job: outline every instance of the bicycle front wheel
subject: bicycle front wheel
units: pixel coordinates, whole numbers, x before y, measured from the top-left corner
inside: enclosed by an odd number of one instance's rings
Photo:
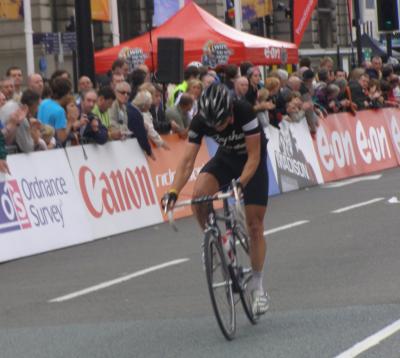
[[[219,239],[214,232],[210,230],[205,235],[204,252],[206,275],[212,306],[219,326],[223,334],[227,340],[232,340],[234,337],[236,329],[236,316],[234,300],[232,288],[232,282],[222,249],[219,243]]]

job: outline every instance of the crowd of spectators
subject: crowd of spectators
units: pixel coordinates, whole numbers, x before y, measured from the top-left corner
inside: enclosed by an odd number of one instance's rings
[[[176,86],[164,86],[155,82],[145,65],[140,65],[130,73],[128,63],[123,59],[117,59],[108,74],[97,79],[97,88],[88,76],[79,77],[77,93],[73,94],[70,74],[64,70],[56,70],[47,81],[38,73],[30,74],[24,87],[23,73],[20,67],[10,67],[0,82],[0,171],[8,171],[4,146],[13,146],[24,153],[86,143],[104,144],[108,141],[135,137],[146,154],[154,159],[153,146],[169,150],[168,145],[160,135],[170,133],[177,133],[181,138],[186,139],[190,122],[198,110],[197,104],[202,91],[213,83],[224,83],[236,99],[248,101],[253,107],[262,126],[278,126],[281,121],[297,122],[305,118],[313,137],[320,122],[329,113],[347,112],[354,113],[358,110],[397,106],[400,102],[400,85],[399,80],[400,66],[395,59],[383,65],[381,57],[373,57],[371,61],[365,61],[362,67],[353,69],[348,75],[344,70],[334,67],[334,60],[325,56],[314,69],[309,58],[302,58],[296,72],[290,73],[283,69],[270,69],[263,80],[258,66],[245,62],[238,66],[231,64],[210,69],[198,63],[189,64],[184,73],[184,81]]]

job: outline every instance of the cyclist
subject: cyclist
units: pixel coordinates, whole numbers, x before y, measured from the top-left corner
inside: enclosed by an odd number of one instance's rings
[[[213,84],[202,93],[199,102],[199,111],[190,124],[188,135],[188,143],[182,159],[178,165],[172,185],[161,201],[171,211],[181,190],[191,176],[196,158],[204,135],[211,137],[216,141],[219,147],[215,155],[202,169],[195,183],[193,197],[212,195],[230,183],[232,179],[238,179],[243,189],[247,226],[250,238],[250,254],[253,276],[247,288],[252,296],[252,309],[254,314],[259,315],[265,313],[269,306],[269,298],[263,287],[263,269],[266,253],[266,246],[263,223],[268,200],[268,176],[266,162],[266,142],[264,134],[251,105],[247,102],[242,100],[232,100],[228,88],[221,84]],[[207,219],[207,205],[196,205],[192,208],[203,230]]]

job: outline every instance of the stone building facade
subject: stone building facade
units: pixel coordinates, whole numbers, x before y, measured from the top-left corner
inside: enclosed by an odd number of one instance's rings
[[[305,34],[301,47],[301,54],[308,55],[322,56],[326,54],[335,54],[337,46],[348,47],[350,42],[346,0],[318,0],[318,7],[315,11]],[[64,31],[74,13],[74,0],[32,0],[32,19],[34,32],[53,32]],[[18,21],[2,20],[0,22],[0,74],[2,75],[10,65],[17,65],[26,68],[25,51],[24,24],[22,20]],[[146,0],[118,0],[119,17],[121,41],[132,38],[146,31]],[[285,18],[284,12],[275,10],[270,20],[269,32],[272,38],[290,41],[290,27],[289,20]],[[44,57],[47,61],[47,69],[44,74],[48,76],[54,69],[62,67],[72,72],[72,55],[66,55],[62,64],[60,58],[54,55],[45,55],[40,46],[35,46],[35,69],[39,72],[39,58]],[[99,49],[112,46],[112,38],[109,23],[93,22],[95,48]],[[224,21],[226,0],[196,0],[195,2],[209,12]],[[250,31],[254,26],[245,22],[245,30]],[[273,0],[274,9],[277,9],[278,1]],[[282,2],[288,4],[287,0]]]

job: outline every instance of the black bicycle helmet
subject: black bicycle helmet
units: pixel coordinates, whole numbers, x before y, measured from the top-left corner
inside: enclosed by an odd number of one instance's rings
[[[199,113],[204,123],[211,127],[216,127],[220,125],[224,122],[226,118],[232,114],[232,99],[228,89],[225,85],[221,84],[212,84],[204,90],[199,100]]]

